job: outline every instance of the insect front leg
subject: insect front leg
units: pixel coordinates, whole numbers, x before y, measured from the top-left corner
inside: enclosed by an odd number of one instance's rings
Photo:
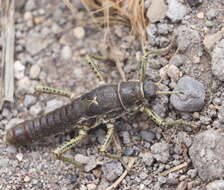
[[[87,55],[86,58],[87,61],[90,66],[91,69],[96,76],[100,82],[101,84],[105,84],[106,82],[102,75],[101,74],[99,70],[99,68],[97,64],[93,62],[93,61],[90,56]]]
[[[78,162],[74,159],[63,156],[63,154],[69,150],[74,147],[84,139],[87,135],[88,134],[86,130],[81,129],[79,132],[79,135],[77,137],[73,138],[69,141],[63,144],[54,150],[53,153],[54,154],[56,159],[66,162],[68,162],[74,165],[79,168],[83,166],[82,164]]]
[[[181,125],[185,125],[190,126],[194,129],[198,128],[197,127],[197,126],[189,122],[187,122],[183,120],[166,121],[165,121],[153,111],[145,107],[144,107],[140,109],[140,111],[145,112],[157,125],[162,126],[166,126]]]
[[[52,88],[47,86],[43,86],[39,85],[41,86],[36,86],[35,89],[36,92],[51,94],[63,96],[73,99],[72,98],[76,97],[75,96],[75,94],[68,91],[65,91],[60,89]]]

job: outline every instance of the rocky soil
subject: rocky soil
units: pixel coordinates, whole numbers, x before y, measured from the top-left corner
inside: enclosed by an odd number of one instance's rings
[[[157,83],[162,76],[161,90],[183,90],[185,95],[158,95],[150,104],[150,108],[167,121],[181,119],[195,124],[197,129],[181,125],[167,127],[159,127],[148,118],[146,114],[129,115],[116,121],[116,126],[123,150],[124,162],[131,156],[136,156],[138,159],[131,173],[122,181],[117,189],[122,190],[160,190],[176,189],[181,190],[224,189],[224,164],[223,159],[224,142],[223,138],[224,116],[224,40],[223,36],[224,4],[223,0],[145,0],[145,6],[147,17],[151,23],[147,28],[147,34],[149,42],[148,49],[156,49],[166,47],[174,39],[175,45],[170,51],[160,55],[151,55],[148,59],[147,77]],[[0,115],[0,189],[9,190],[38,190],[42,189],[57,190],[99,190],[106,189],[126,170],[120,162],[99,156],[99,147],[103,142],[106,132],[105,126],[101,125],[92,131],[87,139],[67,154],[86,164],[83,173],[72,165],[53,159],[52,150],[67,140],[77,135],[77,131],[70,131],[47,138],[24,147],[16,147],[6,144],[3,139],[4,131],[17,123],[51,111],[69,102],[67,98],[51,95],[34,93],[34,87],[41,84],[62,89],[67,89],[79,95],[97,86],[97,79],[90,69],[84,58],[86,54],[108,55],[108,45],[105,41],[105,28],[98,29],[96,25],[88,24],[91,19],[89,15],[77,1],[73,1],[79,9],[74,16],[62,2],[57,0],[21,1],[17,5],[16,14],[15,75],[15,103],[5,105]],[[120,50],[121,63],[127,79],[137,79],[139,59],[141,52],[141,45],[136,37],[130,34],[130,29],[124,26],[116,25],[110,28],[111,32],[110,37]],[[108,82],[118,82],[121,78],[114,62],[110,61],[103,62],[99,61],[99,66]],[[169,172],[173,167],[183,166],[173,172]],[[110,150],[116,152],[116,148],[112,145]]]

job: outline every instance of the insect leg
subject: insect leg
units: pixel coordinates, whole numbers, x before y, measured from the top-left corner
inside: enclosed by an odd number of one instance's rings
[[[103,144],[100,148],[100,154],[103,156],[111,158],[120,160],[121,159],[121,155],[119,154],[113,154],[107,153],[107,151],[111,142],[112,138],[114,134],[114,124],[108,123],[107,126],[107,132],[104,143]]]
[[[144,107],[144,108],[141,109],[141,111],[146,113],[157,125],[162,126],[166,126],[181,125],[185,125],[190,126],[194,129],[198,128],[197,127],[197,126],[189,122],[187,122],[183,120],[166,121],[165,121],[159,116],[154,112],[153,111],[149,109]]]
[[[152,50],[144,50],[144,55],[142,57],[141,62],[139,68],[139,79],[142,83],[144,81],[145,75],[147,68],[148,59],[147,59],[149,55],[154,54],[159,54],[163,53],[167,51],[172,47],[173,43],[171,43],[171,44],[164,48]]]
[[[101,83],[104,83],[102,84],[106,83],[105,79],[103,77],[100,72],[97,64],[93,62],[94,61],[90,58],[91,57],[87,55],[86,58],[87,61],[90,66],[91,69]]]
[[[69,141],[63,144],[59,147],[54,150],[53,153],[54,154],[56,159],[66,162],[68,162],[76,166],[77,167],[82,167],[82,164],[71,158],[69,158],[65,156],[62,155],[69,150],[73,147],[74,147],[80,142],[87,136],[87,132],[88,131],[80,129],[82,130],[79,131],[79,135],[77,137],[73,138]]]
[[[72,98],[76,95],[75,94],[70,92],[59,89],[53,88],[46,86],[36,86],[35,89],[36,92],[38,92],[50,94],[65,96],[65,97]]]

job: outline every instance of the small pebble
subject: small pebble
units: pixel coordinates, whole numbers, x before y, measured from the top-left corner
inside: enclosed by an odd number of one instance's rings
[[[224,180],[216,180],[211,182],[206,186],[206,190],[223,190],[224,188]]]
[[[142,161],[148,166],[152,166],[153,162],[154,162],[154,158],[151,152],[147,152],[143,153],[139,153],[141,154],[138,156],[142,157]]]
[[[31,21],[33,18],[32,12],[28,11],[29,12],[25,12],[24,16],[24,20],[27,21]]]
[[[168,18],[170,18],[172,22],[177,22],[182,20],[187,13],[187,8],[181,3],[177,0],[168,0],[168,9],[167,14],[166,12]]]
[[[9,165],[9,159],[7,158],[1,157],[0,160],[0,169],[3,168],[7,168]]]
[[[123,131],[122,134],[124,144],[129,144],[131,141],[130,136],[128,131]]]
[[[25,76],[25,77],[19,80],[17,84],[18,87],[17,88],[16,93],[19,95],[24,95],[32,92],[31,83],[30,79],[29,78]]]
[[[62,48],[61,52],[62,58],[65,60],[69,60],[72,56],[72,50],[70,46],[68,45],[66,45]]]
[[[29,176],[25,176],[24,178],[24,182],[29,182],[31,180]]]
[[[212,8],[206,13],[206,16],[208,19],[209,20],[215,19],[217,15],[217,10]]]
[[[14,66],[14,72],[15,78],[19,80],[23,78],[24,77],[25,67],[21,62],[22,61],[15,61]]]
[[[96,190],[97,186],[95,184],[91,183],[92,184],[88,184],[87,187],[88,190]]]
[[[168,161],[170,155],[169,154],[169,146],[168,144],[164,142],[159,142],[161,143],[154,143],[156,144],[152,145],[151,150],[151,152],[153,156],[156,160],[160,162],[165,163]]]
[[[29,75],[31,79],[38,79],[41,71],[40,65],[39,67],[37,64],[35,64],[31,66]]]
[[[150,142],[154,142],[153,141],[155,138],[155,133],[151,132],[153,131],[149,131],[143,130],[145,131],[141,131],[139,135],[146,141]]]
[[[199,12],[197,15],[197,16],[199,19],[203,19],[204,17],[204,13],[203,12]]]
[[[201,83],[194,79],[190,77],[182,77],[178,82],[175,88],[174,87],[174,91],[180,91],[185,94],[172,94],[170,98],[171,103],[177,110],[185,112],[193,112],[200,111],[204,105],[205,97],[205,91],[204,87]]]
[[[16,156],[16,157],[18,161],[22,161],[23,159],[23,154],[22,153],[18,153]]]
[[[76,38],[81,40],[82,39],[85,37],[85,31],[83,27],[76,27],[75,29],[74,27],[73,33]]]
[[[122,173],[123,172],[123,168],[120,162],[114,161],[107,163],[103,165],[102,170],[104,175],[107,180],[111,182],[118,178]]]

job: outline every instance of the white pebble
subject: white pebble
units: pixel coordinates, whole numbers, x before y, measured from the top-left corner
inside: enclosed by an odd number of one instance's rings
[[[18,80],[23,78],[24,77],[25,67],[20,61],[15,61],[14,66],[14,70],[15,78],[18,79]]]
[[[22,161],[23,159],[23,154],[22,153],[18,153],[16,156],[16,157],[18,161]]]
[[[75,28],[74,28],[73,32],[74,36],[78,39],[83,39],[85,36],[85,31],[83,27],[77,27]]]
[[[36,65],[32,65],[32,67],[30,69],[30,74],[29,74],[31,79],[38,79],[38,78],[40,74],[41,69],[38,65],[34,64]]]
[[[71,58],[72,56],[72,51],[70,46],[66,45],[62,48],[61,55],[64,60],[67,60]]]

